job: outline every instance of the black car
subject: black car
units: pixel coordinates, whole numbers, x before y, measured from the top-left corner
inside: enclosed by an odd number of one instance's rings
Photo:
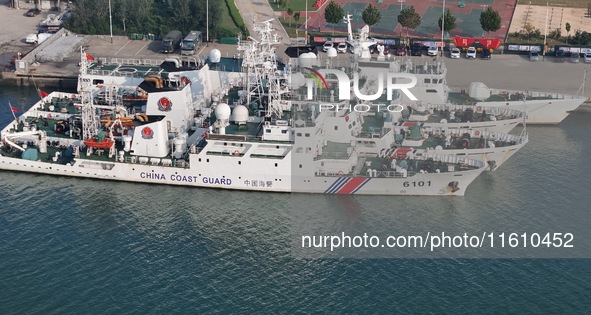
[[[31,8],[33,9],[30,9],[24,14],[29,17],[33,17],[41,13],[41,10],[36,8]]]
[[[423,45],[417,44],[416,44],[411,47],[411,55],[414,56],[422,56]]]
[[[557,50],[555,55],[557,63],[558,62],[564,62],[565,60],[565,52],[562,50]]]
[[[491,53],[489,49],[483,49],[481,53],[481,58],[484,59],[491,59]]]

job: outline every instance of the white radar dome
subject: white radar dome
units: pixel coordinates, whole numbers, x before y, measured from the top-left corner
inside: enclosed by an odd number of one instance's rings
[[[221,58],[221,54],[220,50],[216,49],[213,49],[209,52],[208,57],[209,61],[213,63],[217,63],[220,62]]]
[[[333,47],[332,47],[328,49],[327,52],[328,57],[332,58],[337,57],[338,53],[336,49]]]
[[[302,67],[310,67],[316,64],[316,61],[317,57],[314,53],[310,52],[309,53],[305,53],[301,54],[298,58],[299,66]]]
[[[248,108],[243,105],[239,105],[234,108],[232,112],[232,116],[230,120],[235,122],[238,123],[246,123],[248,119],[249,113]]]
[[[301,87],[306,84],[306,79],[303,73],[302,73],[296,72],[298,73],[292,73],[290,76],[290,84],[291,88],[295,88],[296,89]]]
[[[231,113],[231,109],[229,105],[225,103],[218,103],[215,109],[215,114],[217,119],[220,120],[228,120],[230,117]]]

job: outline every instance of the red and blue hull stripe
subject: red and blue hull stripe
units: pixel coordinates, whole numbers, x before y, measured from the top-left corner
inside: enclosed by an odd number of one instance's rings
[[[366,184],[372,178],[360,177],[340,177],[323,193],[330,194],[354,194]]]

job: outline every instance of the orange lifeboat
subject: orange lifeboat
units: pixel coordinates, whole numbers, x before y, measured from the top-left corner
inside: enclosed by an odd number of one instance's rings
[[[99,141],[98,143],[96,138],[92,138],[84,141],[85,145],[88,147],[90,147],[98,149],[106,149],[110,148],[114,144],[114,140],[110,139],[103,139],[100,143]]]

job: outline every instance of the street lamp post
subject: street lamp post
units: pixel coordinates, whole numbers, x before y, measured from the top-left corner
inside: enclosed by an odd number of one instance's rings
[[[443,58],[444,41],[445,23],[445,0],[443,0],[443,4],[442,11],[443,12],[442,16],[441,31],[442,29],[441,36],[441,57]]]
[[[111,5],[111,1],[109,0],[109,13],[110,29],[110,35],[111,45],[113,42],[113,38],[112,21],[112,16]]]
[[[306,9],[305,20],[305,44],[308,45],[308,0],[306,0],[306,6],[305,4]]]
[[[208,6],[209,1],[207,0],[206,1],[206,40],[209,44],[209,25],[208,21],[209,5]]]
[[[547,3],[546,18],[545,22],[544,39],[543,56],[543,60],[545,60],[546,49],[547,45],[547,39],[548,21],[548,1]]]

